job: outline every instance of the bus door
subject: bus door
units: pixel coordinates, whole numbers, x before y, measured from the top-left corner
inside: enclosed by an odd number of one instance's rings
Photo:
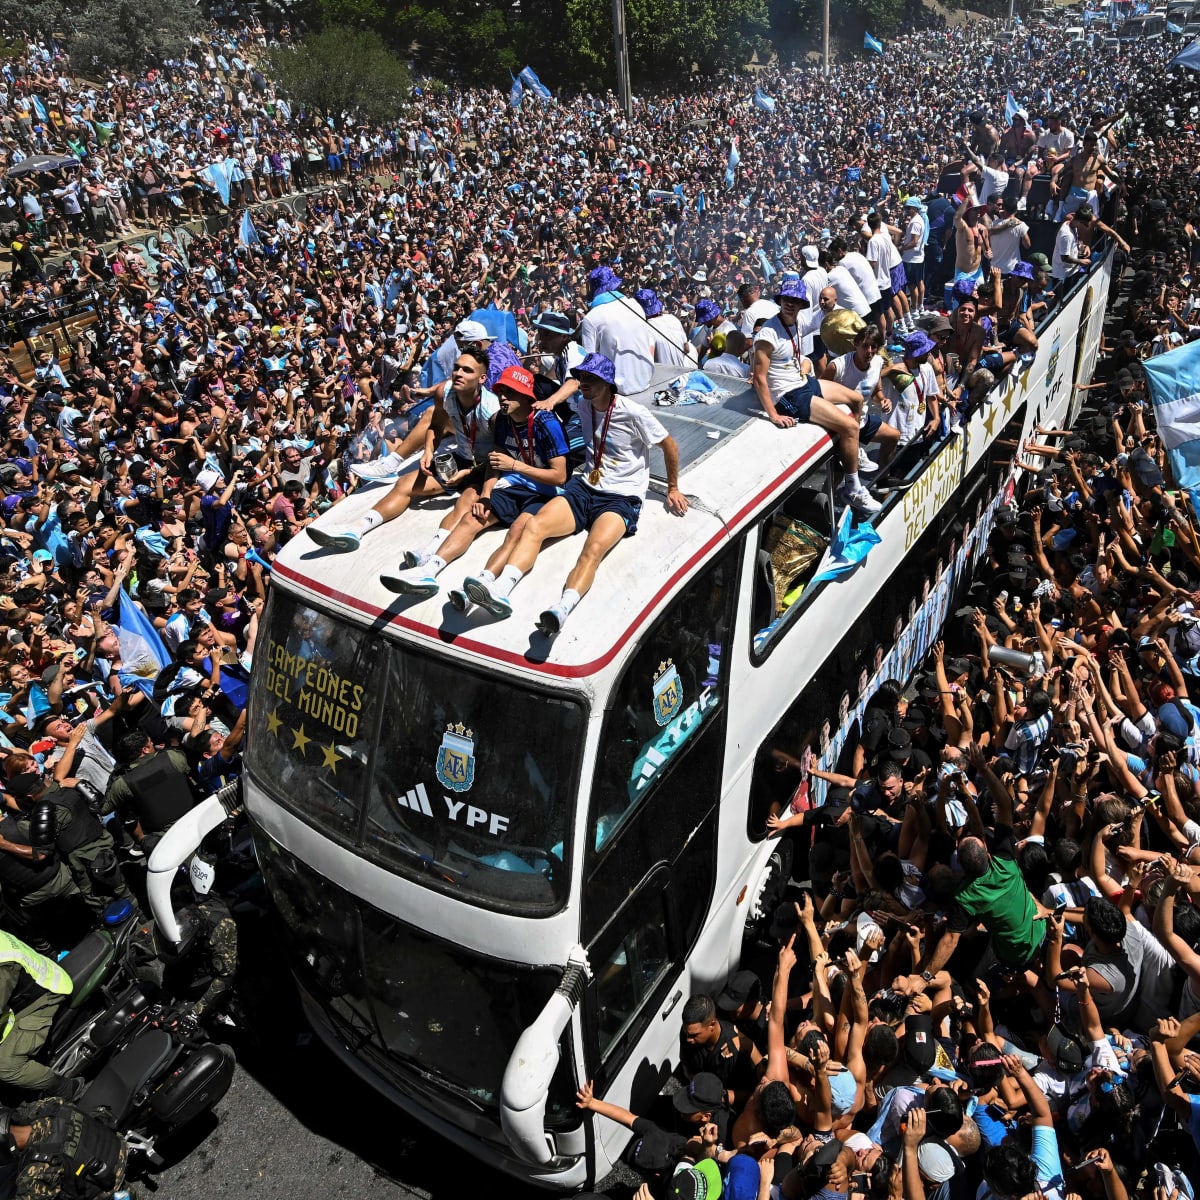
[[[583,867],[581,934],[593,973],[585,1005],[585,1059],[599,1096],[652,1098],[674,1063],[679,1033],[679,1018],[688,985],[686,962],[703,926],[715,887],[717,839],[726,735],[730,643],[737,592],[737,548],[728,547],[683,588],[643,638],[607,703],[593,777]]]

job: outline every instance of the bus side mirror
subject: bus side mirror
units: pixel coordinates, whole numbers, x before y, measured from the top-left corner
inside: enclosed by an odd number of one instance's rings
[[[536,1019],[521,1034],[509,1058],[502,1081],[500,1111],[502,1130],[514,1153],[524,1161],[535,1164],[550,1164],[555,1157],[553,1144],[545,1129],[544,1120],[548,1091],[559,1060],[561,1037],[582,997],[585,985],[591,974],[584,948],[577,944],[570,952],[562,980]]]

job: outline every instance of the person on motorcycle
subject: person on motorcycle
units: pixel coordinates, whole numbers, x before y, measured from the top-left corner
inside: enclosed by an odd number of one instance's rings
[[[33,770],[25,770],[9,777],[5,789],[18,801],[18,826],[33,839],[34,831],[49,844],[33,841],[38,848],[53,849],[61,861],[65,863],[80,893],[93,912],[100,914],[114,898],[133,899],[118,866],[112,837],[91,810],[82,791],[78,788],[62,786]],[[39,809],[46,819],[39,822]]]
[[[83,1087],[83,1081],[65,1078],[33,1059],[46,1042],[56,1013],[74,989],[71,978],[57,962],[40,954],[7,932],[0,930],[0,1082],[31,1091],[74,1099]]]
[[[14,1200],[98,1200],[109,1197],[124,1185],[128,1148],[124,1140],[101,1119],[60,1098],[48,1097],[21,1105],[13,1110],[0,1108],[0,1152],[15,1160]]]

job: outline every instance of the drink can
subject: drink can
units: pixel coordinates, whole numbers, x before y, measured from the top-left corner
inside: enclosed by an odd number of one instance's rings
[[[444,449],[436,452],[433,459],[433,472],[438,481],[444,486],[457,474],[458,469],[456,460],[453,451],[449,449]]]

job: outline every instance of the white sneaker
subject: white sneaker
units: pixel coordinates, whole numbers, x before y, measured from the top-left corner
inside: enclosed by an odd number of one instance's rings
[[[399,477],[403,459],[397,454],[392,452],[376,460],[366,463],[351,464],[350,472],[358,478],[370,481],[393,481]]]
[[[426,597],[435,596],[440,588],[434,576],[421,567],[413,567],[394,574],[380,574],[380,583],[388,590],[398,594]]]
[[[858,474],[871,474],[877,472],[879,468],[877,464],[869,457],[865,448],[860,445],[858,453]]]
[[[491,592],[487,582],[474,577],[469,577],[464,580],[464,589],[470,600],[484,608],[489,614],[498,619],[504,619],[512,615],[512,604],[506,597],[497,597]]]
[[[418,552],[410,550],[405,550],[402,555],[401,560],[401,566],[406,569],[423,566],[427,563],[432,556],[425,552]]]
[[[879,512],[883,505],[872,496],[866,488],[860,486],[858,489],[845,491],[846,502],[858,512],[869,515]]]
[[[472,606],[472,600],[467,594],[465,590],[456,588],[449,591],[448,596],[450,602],[453,608],[458,612],[462,614],[466,614]]]
[[[350,552],[358,549],[361,542],[361,537],[359,533],[351,529],[332,530],[328,531],[310,526],[307,530],[308,536],[322,548],[341,552]]]
[[[540,614],[537,624],[538,631],[546,637],[553,637],[559,633],[568,615],[561,605],[556,604]]]

